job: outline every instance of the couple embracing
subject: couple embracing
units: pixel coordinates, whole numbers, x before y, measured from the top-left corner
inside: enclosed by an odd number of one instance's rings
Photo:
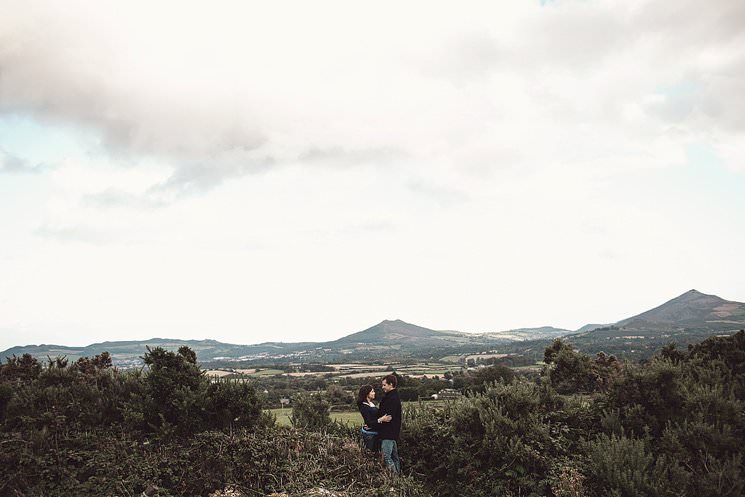
[[[396,389],[397,379],[396,375],[391,374],[384,377],[381,384],[384,394],[378,408],[374,403],[375,391],[372,385],[364,385],[359,389],[357,404],[364,421],[364,425],[361,430],[362,436],[368,449],[377,451],[379,446],[382,453],[384,462],[389,469],[395,473],[400,473],[401,467],[397,444],[400,434],[401,427],[402,409],[400,398]]]

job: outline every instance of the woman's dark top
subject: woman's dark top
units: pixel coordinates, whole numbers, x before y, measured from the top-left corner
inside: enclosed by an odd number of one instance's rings
[[[377,421],[378,415],[378,407],[373,407],[366,403],[362,403],[359,408],[361,414],[364,420],[364,424],[367,425],[369,431],[378,431],[380,426]]]

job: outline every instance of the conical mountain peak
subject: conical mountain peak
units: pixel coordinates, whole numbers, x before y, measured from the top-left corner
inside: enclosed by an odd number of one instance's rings
[[[618,322],[618,326],[626,328],[647,328],[651,329],[707,327],[707,323],[724,319],[732,315],[740,315],[742,303],[727,301],[715,295],[710,295],[692,289],[661,305],[638,315]]]

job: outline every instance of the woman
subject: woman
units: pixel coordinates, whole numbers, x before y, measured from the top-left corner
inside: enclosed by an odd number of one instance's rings
[[[363,386],[359,389],[357,403],[358,408],[364,420],[364,424],[360,431],[364,442],[367,449],[377,451],[379,445],[377,442],[377,430],[379,426],[378,421],[378,409],[373,401],[375,397],[375,389],[369,384]],[[384,416],[380,421],[385,422],[390,421],[390,416]]]

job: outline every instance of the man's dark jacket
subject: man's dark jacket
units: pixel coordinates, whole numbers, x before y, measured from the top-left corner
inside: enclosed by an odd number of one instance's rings
[[[390,422],[380,423],[378,430],[380,440],[398,440],[400,436],[402,413],[402,408],[400,398],[397,389],[385,393],[381,401],[378,412],[378,417],[382,417],[387,414],[390,414],[392,418]]]

